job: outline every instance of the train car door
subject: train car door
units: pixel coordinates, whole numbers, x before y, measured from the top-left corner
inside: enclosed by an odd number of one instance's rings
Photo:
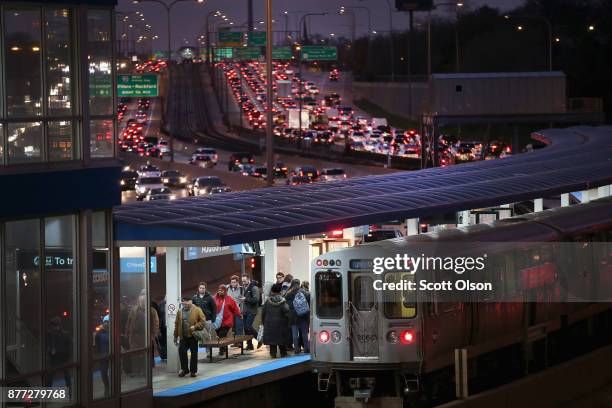
[[[373,288],[373,279],[371,273],[353,272],[349,272],[349,304],[351,351],[351,360],[362,360],[379,359],[378,301],[376,300],[377,293]]]

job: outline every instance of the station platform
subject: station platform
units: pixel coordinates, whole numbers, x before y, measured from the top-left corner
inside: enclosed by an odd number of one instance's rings
[[[213,363],[208,363],[208,356],[203,349],[199,349],[198,356],[198,376],[194,378],[187,376],[182,378],[167,369],[166,363],[157,359],[156,365],[153,369],[153,394],[154,406],[162,408],[183,407],[213,399],[236,391],[254,387],[310,371],[310,354],[292,355],[282,358],[271,359],[269,355],[268,348],[264,346],[258,350],[252,351],[246,351],[241,356],[238,348],[229,348],[229,359],[218,356],[218,349],[214,350]]]

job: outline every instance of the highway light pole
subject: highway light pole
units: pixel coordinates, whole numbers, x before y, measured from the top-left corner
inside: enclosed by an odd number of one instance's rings
[[[273,44],[272,32],[273,34],[272,19],[272,0],[266,0],[266,61],[267,97],[266,103],[267,107],[266,128],[266,156],[267,170],[266,180],[268,186],[274,186],[274,169],[273,156],[274,144],[272,127],[273,119],[273,114],[272,110],[273,104],[273,78],[272,71],[273,61],[272,54]]]
[[[354,10],[364,10],[367,12],[368,20],[368,26],[367,47],[367,63],[366,63],[368,74],[371,68],[371,39],[372,31],[371,16],[371,12],[369,8],[364,6],[352,6],[348,7],[342,6],[340,10],[340,15],[346,14],[346,10],[350,10],[353,15],[353,31],[355,28],[355,14]]]
[[[179,3],[184,2],[195,2],[200,4],[204,2],[204,0],[175,0],[170,3],[167,3],[161,0],[133,0],[133,4],[138,4],[146,2],[161,4],[164,8],[166,12],[167,22],[167,70],[168,74],[167,99],[171,88],[171,83],[170,64],[172,55],[171,54],[171,11],[174,6]],[[169,130],[168,132],[168,136],[170,140],[170,161],[174,163],[174,138]]]
[[[322,13],[306,13],[299,19],[297,36],[298,34],[298,41],[299,47],[297,48],[298,52],[298,62],[299,82],[298,91],[299,113],[299,137],[300,145],[301,147],[302,133],[302,120],[303,98],[302,91],[303,87],[302,68],[302,61],[301,57],[302,53],[301,49],[302,45],[302,25],[305,21],[305,18],[309,16],[324,16],[328,13],[324,12]]]

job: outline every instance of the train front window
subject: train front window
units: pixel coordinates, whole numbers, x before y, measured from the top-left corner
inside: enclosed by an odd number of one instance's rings
[[[416,317],[416,292],[405,290],[386,290],[384,293],[384,316],[389,319],[412,318]],[[384,281],[387,283],[399,283],[404,280],[414,280],[414,275],[406,273],[394,272],[390,272],[384,275]]]
[[[342,278],[340,272],[318,272],[315,277],[316,303],[316,313],[319,318],[325,318],[338,319],[343,317]]]
[[[351,299],[353,304],[358,311],[367,311],[371,310],[374,306],[375,298],[375,294],[373,286],[373,279],[369,276],[359,276],[354,278]]]

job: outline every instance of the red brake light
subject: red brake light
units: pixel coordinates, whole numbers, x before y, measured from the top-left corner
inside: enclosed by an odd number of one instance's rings
[[[319,342],[323,344],[328,343],[330,339],[330,335],[328,331],[323,330],[323,331],[320,332],[318,338],[319,338]]]
[[[406,345],[411,344],[414,342],[414,333],[410,330],[406,330],[402,332],[401,331],[400,339],[401,343]]]

